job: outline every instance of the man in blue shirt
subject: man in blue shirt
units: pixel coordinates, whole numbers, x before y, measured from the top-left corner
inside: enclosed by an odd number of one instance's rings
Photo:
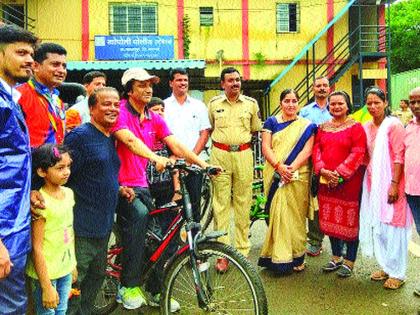
[[[118,174],[120,166],[120,162],[115,149],[114,140],[111,136],[111,129],[118,117],[119,111],[119,94],[114,88],[102,88],[90,96],[89,105],[91,116],[91,122],[76,128],[66,136],[64,143],[71,149],[73,162],[68,186],[73,189],[75,195],[74,224],[78,278],[76,285],[80,288],[81,296],[74,296],[69,303],[68,314],[91,314],[94,301],[105,277],[107,246],[113,223],[115,210],[117,204],[119,187],[118,180]]]
[[[20,94],[13,87],[19,82],[23,82],[29,79],[33,62],[32,56],[37,39],[32,33],[14,26],[4,25],[0,27],[0,197],[0,314],[25,314],[27,301],[25,289],[25,268],[27,255],[31,248],[30,235],[30,216],[29,211],[30,205],[31,157],[28,132],[22,112],[17,104]]]
[[[327,100],[330,90],[329,81],[327,77],[317,77],[314,82],[313,89],[315,101],[307,105],[301,109],[299,115],[302,117],[306,118],[319,126],[321,124],[331,119],[332,117],[329,112]],[[308,235],[307,254],[310,256],[318,256],[322,250],[322,242],[325,235],[320,231],[318,213],[318,204],[315,196],[311,203],[311,207],[314,208],[314,215],[313,220],[309,219],[308,222]]]

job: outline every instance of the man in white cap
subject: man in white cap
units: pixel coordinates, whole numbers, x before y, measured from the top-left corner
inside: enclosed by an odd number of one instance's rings
[[[122,228],[122,240],[124,249],[122,259],[123,269],[121,273],[121,287],[118,300],[128,309],[136,309],[147,303],[145,296],[139,285],[140,278],[143,271],[145,236],[148,220],[148,214],[154,205],[148,187],[146,172],[147,159],[137,156],[139,139],[151,149],[158,140],[164,142],[175,155],[186,158],[190,162],[205,168],[209,166],[173,136],[162,117],[148,110],[146,106],[153,96],[153,85],[161,81],[158,77],[150,74],[142,68],[131,68],[123,73],[122,82],[124,89],[124,94],[120,104],[120,115],[113,131],[114,135],[117,140],[117,151],[121,161],[119,180],[120,185],[133,188],[136,196],[133,202],[128,202],[125,198],[120,198],[117,210],[118,221]],[[154,302],[158,303],[162,280],[158,275],[154,275],[159,279],[152,279],[149,283],[147,288],[154,297]],[[177,301],[171,300],[171,311],[175,312],[181,308]]]

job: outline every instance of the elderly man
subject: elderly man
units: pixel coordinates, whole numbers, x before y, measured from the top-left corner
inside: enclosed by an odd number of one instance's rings
[[[29,197],[31,181],[31,157],[28,132],[23,115],[17,102],[21,94],[13,88],[17,83],[26,81],[30,78],[33,61],[32,56],[37,39],[32,33],[14,26],[2,25],[0,29],[0,160],[0,273],[0,314],[25,314],[27,301],[25,289],[25,268],[27,255],[30,250],[30,230]]]
[[[321,124],[331,119],[332,117],[329,112],[327,100],[330,90],[329,81],[327,77],[317,77],[313,84],[313,90],[315,101],[307,105],[301,109],[299,114],[300,116],[308,119],[319,126]],[[322,243],[324,235],[320,230],[318,212],[318,203],[315,196],[311,201],[311,214],[313,214],[313,219],[308,219],[308,235],[307,254],[310,256],[319,256],[322,250]]]
[[[182,144],[172,135],[163,118],[147,109],[146,105],[150,102],[153,92],[153,85],[161,81],[158,77],[150,74],[142,68],[133,68],[126,71],[122,77],[122,84],[124,88],[124,98],[120,104],[121,112],[117,123],[113,129],[114,135],[117,140],[117,149],[121,162],[121,168],[119,176],[120,185],[133,188],[135,192],[135,199],[131,204],[121,198],[117,209],[118,220],[122,227],[122,240],[124,249],[122,261],[123,265],[121,276],[122,287],[119,291],[119,297],[125,308],[134,309],[147,303],[144,293],[139,286],[139,282],[143,268],[143,261],[146,229],[148,222],[148,213],[152,207],[152,200],[149,190],[145,171],[148,159],[137,156],[138,150],[138,143],[144,142],[151,150],[159,140],[165,143],[174,154],[180,157],[185,157],[188,161],[205,168],[210,166],[198,158],[199,157]],[[148,289],[154,296],[154,302],[159,302],[159,293],[162,279],[158,277],[155,281],[150,281]],[[180,307],[176,301],[171,301],[171,311],[177,311]]]
[[[253,156],[251,148],[251,141],[252,133],[261,130],[261,121],[259,117],[259,108],[256,100],[241,94],[241,80],[240,73],[234,68],[226,68],[221,73],[221,83],[224,93],[211,99],[208,106],[210,122],[213,128],[211,135],[213,146],[210,159],[211,163],[219,165],[225,170],[214,181],[214,192],[213,205],[215,229],[229,232],[231,207],[233,208],[235,217],[235,246],[243,255],[248,256],[250,245],[248,237],[249,231],[249,211],[252,199],[253,163]],[[223,258],[219,258],[216,265],[216,269],[221,272],[225,272],[228,267],[228,261]],[[229,234],[218,239],[225,243],[230,243]]]
[[[420,234],[420,187],[419,183],[420,173],[420,156],[419,158],[420,148],[419,136],[420,132],[420,87],[417,87],[410,92],[409,97],[409,102],[411,111],[414,116],[413,120],[410,120],[406,128],[405,145],[406,149],[405,154],[404,171],[405,169],[405,191],[407,195],[407,200],[412,211],[418,233]],[[415,294],[420,297],[420,285],[417,285],[414,291]]]
[[[53,43],[42,43],[36,50],[34,56],[35,63],[33,67],[34,75],[32,79],[18,87],[18,91],[23,94],[18,103],[21,105],[29,131],[30,141],[31,147],[37,147],[45,143],[62,143],[64,139],[65,123],[65,116],[64,105],[59,97],[59,93],[56,88],[61,85],[65,79],[67,74],[66,65],[66,49],[60,45]]]

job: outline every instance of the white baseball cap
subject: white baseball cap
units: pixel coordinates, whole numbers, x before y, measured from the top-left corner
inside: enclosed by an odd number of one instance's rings
[[[131,80],[145,81],[149,81],[149,80],[156,84],[160,82],[160,78],[154,75],[150,75],[145,69],[141,68],[131,68],[127,70],[126,70],[123,75],[121,81],[123,86],[124,86]]]

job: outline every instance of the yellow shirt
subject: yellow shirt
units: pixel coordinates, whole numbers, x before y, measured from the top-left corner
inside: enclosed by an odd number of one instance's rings
[[[408,123],[413,117],[411,110],[407,109],[406,111],[398,110],[392,113],[395,116],[401,121],[404,126],[406,126]]]
[[[213,130],[211,136],[212,140],[223,144],[236,145],[247,143],[251,141],[252,133],[260,130],[262,124],[259,115],[259,109],[257,101],[250,97],[245,96],[241,94],[236,102],[232,103],[228,100],[225,94],[214,97],[210,100],[208,108],[209,114],[209,119]]]
[[[40,192],[44,198],[46,207],[44,210],[40,210],[38,213],[45,221],[43,245],[43,254],[46,262],[48,273],[50,279],[58,279],[72,272],[76,265],[74,246],[73,217],[74,195],[72,190],[66,187],[62,187],[64,191],[65,197],[62,201],[49,195],[41,188]],[[33,262],[32,257],[29,258],[26,270],[27,275],[33,278],[38,279]]]

